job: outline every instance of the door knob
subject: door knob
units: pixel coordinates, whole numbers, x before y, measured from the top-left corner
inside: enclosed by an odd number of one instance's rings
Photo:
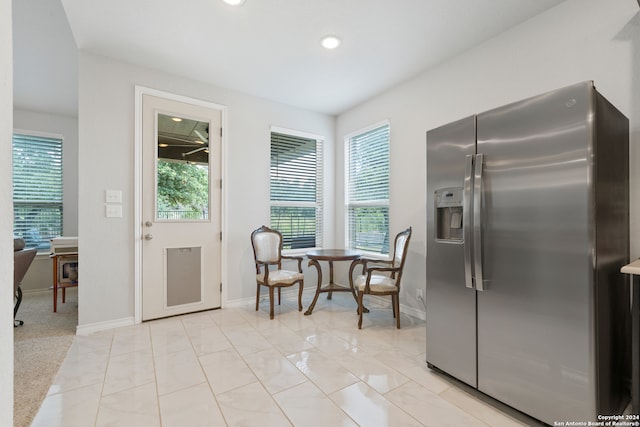
[[[145,226],[150,227],[154,224],[150,221],[146,221],[145,224]]]
[[[146,240],[152,240],[153,238],[153,236],[149,233],[145,235],[144,238]]]

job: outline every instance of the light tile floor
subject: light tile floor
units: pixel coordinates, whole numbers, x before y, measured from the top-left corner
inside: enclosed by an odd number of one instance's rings
[[[370,304],[371,313],[366,314],[362,330],[357,329],[355,303],[350,294],[335,294],[330,302],[322,295],[311,317],[297,311],[294,295],[285,295],[273,321],[268,318],[268,301],[263,302],[257,313],[252,306],[210,311],[163,319],[86,336],[77,336],[32,425],[37,427],[108,426],[298,426],[519,426],[531,424],[532,420],[490,401],[449,379],[430,370],[425,363],[425,325],[423,321],[402,315],[402,330],[397,330],[389,308]],[[305,295],[305,309],[312,295]]]

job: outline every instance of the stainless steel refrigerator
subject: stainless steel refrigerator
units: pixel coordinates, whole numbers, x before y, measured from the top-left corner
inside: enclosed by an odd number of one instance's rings
[[[630,356],[629,283],[618,270],[629,261],[629,214],[628,119],[596,91],[592,82],[584,82],[456,121],[427,132],[427,209],[426,358],[430,367],[436,368],[512,407],[546,423],[595,420],[599,414],[620,414],[627,403]]]

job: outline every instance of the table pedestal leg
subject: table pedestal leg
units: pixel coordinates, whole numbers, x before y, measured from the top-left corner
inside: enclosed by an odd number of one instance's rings
[[[332,292],[331,290],[334,284],[334,278],[333,261],[329,260],[328,262],[330,275],[329,285],[329,289],[330,289],[328,293],[327,299],[330,300],[332,299]]]
[[[304,314],[308,315],[312,314],[314,308],[320,293],[322,284],[322,275],[321,268],[317,260],[310,260],[307,266],[315,266],[317,270],[317,287],[315,295],[313,300],[311,304]]]
[[[339,255],[333,256],[329,255],[323,256],[318,256],[317,259],[308,254],[309,260],[308,267],[315,266],[317,273],[317,288],[312,302],[304,314],[308,315],[312,314],[318,299],[320,293],[327,292],[328,294],[327,299],[331,301],[334,292],[351,292],[352,295],[357,304],[358,300],[354,287],[352,275],[356,263],[352,263],[349,270],[349,288],[343,285],[337,284],[334,281],[334,261],[351,261],[359,256],[351,254],[345,255]],[[328,261],[329,271],[329,282],[323,289],[322,280],[322,273],[319,261]],[[364,312],[368,312],[370,311],[364,307]]]

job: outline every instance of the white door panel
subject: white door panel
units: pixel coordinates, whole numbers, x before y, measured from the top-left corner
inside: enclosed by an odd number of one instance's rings
[[[221,259],[221,188],[221,111],[219,110],[144,94],[142,100],[142,320],[146,320],[220,307]]]

